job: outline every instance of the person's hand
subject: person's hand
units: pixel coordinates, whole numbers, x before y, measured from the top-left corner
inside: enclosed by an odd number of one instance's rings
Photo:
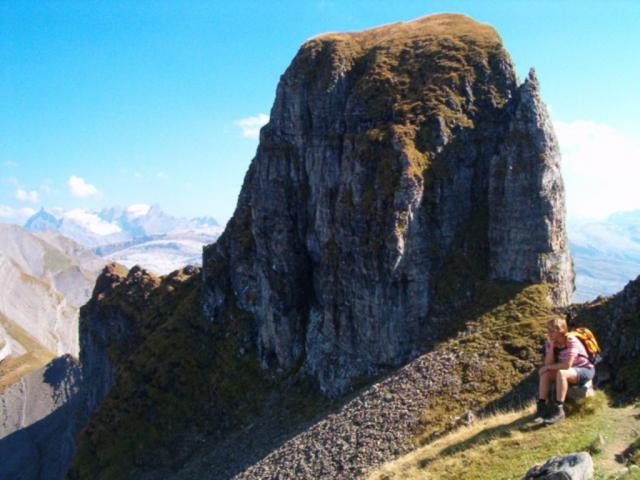
[[[549,370],[547,366],[544,366],[539,369],[539,375],[541,376],[543,375]]]
[[[547,336],[545,343],[545,347],[551,350],[554,348],[554,343],[553,339],[549,336]]]

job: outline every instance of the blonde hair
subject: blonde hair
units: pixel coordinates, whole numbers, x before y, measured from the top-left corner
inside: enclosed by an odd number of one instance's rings
[[[547,323],[547,327],[556,330],[566,333],[568,332],[568,328],[566,320],[564,318],[557,316],[553,316],[548,319]]]

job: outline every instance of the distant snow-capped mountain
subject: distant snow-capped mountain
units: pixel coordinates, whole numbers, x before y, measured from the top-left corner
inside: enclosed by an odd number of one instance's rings
[[[96,254],[123,264],[129,268],[136,264],[159,274],[164,274],[188,264],[200,264],[202,245],[214,242],[223,229],[212,217],[207,216],[192,218],[174,217],[166,213],[157,205],[136,204],[125,208],[119,207],[108,208],[98,212],[77,209],[64,212],[55,212],[42,209],[26,221],[25,228],[31,231],[53,231],[58,232],[93,250]]]
[[[62,221],[60,217],[42,208],[42,209],[27,220],[24,226],[24,228],[32,232],[49,231],[58,231]]]
[[[618,291],[631,280],[636,278],[640,273],[640,210],[618,212],[601,221],[577,222],[568,222],[568,232],[571,252],[574,259],[576,274],[576,291],[573,296],[573,301],[582,301],[591,300],[599,295],[609,295]]]
[[[46,210],[43,208],[28,219],[24,226],[28,231],[35,232],[51,231],[59,233],[87,247],[92,248],[96,246],[125,240],[131,237],[119,225],[105,220],[96,213],[80,209],[75,209],[60,213]]]

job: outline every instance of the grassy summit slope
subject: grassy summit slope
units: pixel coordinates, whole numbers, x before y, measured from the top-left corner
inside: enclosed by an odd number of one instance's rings
[[[384,243],[391,241],[390,233],[405,234],[409,221],[409,213],[399,200],[409,185],[428,190],[442,180],[453,175],[454,155],[436,160],[438,148],[460,132],[473,129],[478,121],[485,121],[509,100],[515,85],[515,75],[509,71],[511,60],[494,28],[462,15],[441,13],[404,23],[396,23],[358,32],[329,33],[316,36],[304,43],[287,71],[292,83],[302,85],[310,97],[331,92],[345,77],[348,102],[353,110],[340,114],[346,116],[346,131],[341,132],[332,125],[325,126],[324,143],[352,150],[346,160],[365,159],[374,175],[367,175],[368,183],[361,195],[344,185],[338,189],[338,201],[347,213],[370,224],[370,229],[383,235],[373,235],[362,247],[379,254],[384,252]],[[264,152],[290,154],[291,145],[285,142],[276,144],[264,142]]]
[[[71,478],[91,478],[110,479],[135,478],[135,467],[149,464],[164,465],[183,458],[202,436],[224,431],[235,426],[261,403],[264,383],[256,361],[249,356],[238,357],[238,332],[224,331],[204,317],[199,307],[200,284],[197,270],[188,275],[180,271],[161,279],[150,276],[144,302],[139,296],[140,292],[129,284],[123,270],[119,286],[99,300],[101,310],[118,309],[134,318],[135,328],[126,344],[114,342],[108,353],[116,367],[116,384],[81,435]],[[235,327],[238,331],[245,327],[237,323]],[[88,322],[86,313],[82,320]]]
[[[379,469],[370,475],[370,480],[423,479],[520,479],[532,465],[542,463],[552,456],[587,450],[594,455],[596,479],[640,479],[640,361],[640,277],[614,296],[600,298],[593,302],[571,306],[568,310],[571,318],[570,327],[587,326],[594,330],[603,350],[604,361],[598,365],[598,378],[603,381],[607,394],[600,390],[594,400],[590,399],[563,423],[547,428],[537,429],[530,424],[534,407],[489,416],[437,439],[427,429],[426,442],[420,441],[426,434],[418,435],[416,449]]]
[[[597,479],[631,480],[640,478],[640,457],[638,453],[640,421],[640,404],[617,407],[607,405],[608,398],[600,391],[597,397],[586,401],[579,411],[571,415],[561,424],[549,427],[532,426],[531,422],[535,408],[531,406],[525,409],[499,413],[480,419],[471,425],[463,427],[396,460],[385,465],[369,476],[368,480],[402,480],[435,479],[488,480],[496,479],[520,480],[531,466],[543,463],[552,456],[587,450],[592,454]]]

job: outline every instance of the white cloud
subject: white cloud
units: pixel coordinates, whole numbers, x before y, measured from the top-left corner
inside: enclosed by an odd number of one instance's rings
[[[18,210],[20,216],[24,217],[26,219],[34,215],[37,211],[32,208],[26,207]]]
[[[151,208],[148,204],[133,204],[126,208],[127,218],[131,219],[143,216],[147,214]]]
[[[568,123],[556,121],[554,125],[562,154],[562,169],[567,199],[567,208],[569,216],[585,218],[603,218],[616,211],[640,209],[640,195],[638,191],[637,180],[640,176],[640,143],[605,124],[580,120]]]
[[[263,126],[269,121],[269,116],[265,114],[261,113],[258,115],[241,119],[234,122],[234,125],[240,128],[242,132],[242,136],[246,138],[258,138],[260,129]]]
[[[31,208],[23,208],[15,209],[11,207],[4,205],[0,205],[0,219],[4,222],[10,223],[23,224],[30,217],[36,213],[36,210]]]
[[[159,178],[164,179],[168,178],[168,175],[164,172],[160,171],[162,172],[159,172],[155,175]]]
[[[39,198],[37,191],[27,191],[21,188],[18,188],[15,194],[15,198],[19,200],[24,202],[37,203]]]
[[[16,162],[8,160],[8,161],[3,162],[3,166],[9,168],[14,168],[18,167],[18,164]]]
[[[71,219],[82,226],[82,227],[91,232],[98,235],[108,235],[121,232],[121,228],[100,218],[97,214],[80,209],[74,209],[64,213],[64,217]]]
[[[80,198],[94,196],[99,196],[100,193],[95,186],[86,182],[83,178],[75,176],[71,176],[68,180],[67,184],[72,195]]]
[[[14,209],[8,206],[4,205],[0,205],[0,218],[8,218],[13,217],[15,213]]]

